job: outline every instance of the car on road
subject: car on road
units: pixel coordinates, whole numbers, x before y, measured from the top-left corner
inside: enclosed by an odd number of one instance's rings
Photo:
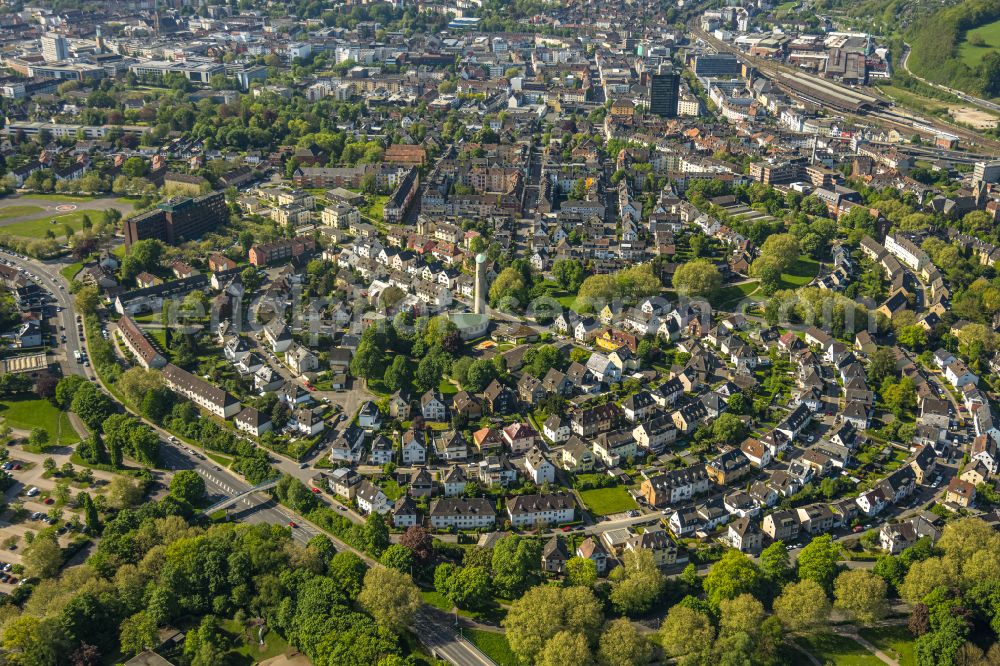
[[[26,496],[31,497],[37,496],[40,492],[38,488],[34,486],[32,486],[25,492]]]
[[[311,490],[314,494],[320,494],[321,492],[320,488],[312,487]]]
[[[298,527],[297,523],[294,521],[289,521],[288,525],[293,529]]]
[[[299,466],[300,469],[304,469],[308,468],[309,465],[308,462],[301,462]]]
[[[54,500],[52,497],[48,497],[43,500],[43,504],[50,505],[54,504]]]

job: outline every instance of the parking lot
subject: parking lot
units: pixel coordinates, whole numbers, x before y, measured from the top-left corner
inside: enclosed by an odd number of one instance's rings
[[[86,490],[93,496],[104,493],[114,474],[91,469],[92,482],[73,480],[68,483],[68,499],[62,506],[56,495],[57,484],[65,478],[59,470],[66,463],[70,462],[70,449],[62,448],[40,454],[25,451],[19,446],[11,446],[9,456],[1,466],[14,482],[4,493],[7,510],[0,514],[0,592],[8,593],[19,583],[22,576],[11,571],[15,565],[22,564],[22,553],[27,545],[26,536],[28,532],[36,533],[50,527],[56,527],[60,545],[64,547],[70,544],[73,534],[69,524],[82,519],[73,508],[75,495]],[[48,473],[43,462],[49,457],[56,463],[56,472]],[[82,472],[83,468],[74,466],[76,472]]]

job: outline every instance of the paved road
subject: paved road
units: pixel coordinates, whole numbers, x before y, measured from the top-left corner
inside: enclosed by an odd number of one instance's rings
[[[93,371],[89,368],[85,368],[74,360],[74,352],[83,349],[83,344],[78,333],[73,308],[73,296],[68,293],[68,284],[58,271],[67,264],[51,261],[44,262],[27,258],[21,258],[0,247],[0,260],[11,262],[19,269],[23,269],[36,276],[35,282],[54,296],[56,306],[48,305],[45,309],[46,316],[54,317],[57,325],[63,327],[65,331],[55,331],[56,336],[64,332],[68,341],[54,352],[61,364],[64,374],[78,374],[93,379]],[[63,308],[61,312],[56,312],[55,306]]]

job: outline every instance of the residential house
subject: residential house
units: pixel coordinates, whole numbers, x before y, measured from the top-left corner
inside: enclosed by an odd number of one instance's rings
[[[485,529],[493,527],[496,521],[496,515],[492,502],[484,498],[446,497],[432,501],[429,510],[429,519],[432,527],[439,530],[450,528],[465,530]]]

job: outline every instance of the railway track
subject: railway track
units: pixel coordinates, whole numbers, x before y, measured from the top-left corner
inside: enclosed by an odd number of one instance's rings
[[[891,110],[896,104],[873,90],[865,90],[864,94],[877,99],[889,107],[854,112],[837,110],[853,120],[878,126],[901,129],[930,138],[943,134],[954,136],[971,146],[987,149],[983,156],[994,157],[1000,150],[1000,142],[977,132],[932,118],[926,118],[909,112],[905,115]],[[830,103],[810,96],[783,84],[781,74],[794,74],[799,77],[816,78],[826,84],[831,82],[807,74],[801,70],[758,57],[749,55],[703,31],[694,18],[687,26],[692,33],[718,51],[730,53],[742,62],[751,66],[768,78],[791,97],[821,107],[831,107]]]

